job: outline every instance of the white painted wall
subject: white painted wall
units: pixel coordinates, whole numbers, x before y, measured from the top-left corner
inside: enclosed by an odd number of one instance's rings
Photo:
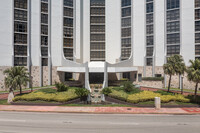
[[[0,4],[0,19],[1,17],[0,26],[0,66],[12,66],[12,62],[13,48],[14,37],[13,32],[14,32],[13,25],[13,0],[2,0]]]
[[[134,0],[133,3],[133,35],[133,47],[134,45],[133,52],[133,56],[134,66],[143,66],[144,64],[145,48],[145,13],[145,5],[144,7],[145,1],[143,0]]]
[[[165,5],[165,1],[163,0],[164,1],[158,0],[154,0],[154,7],[155,5],[154,12],[154,17],[155,15],[154,22],[154,28],[155,32],[154,33],[154,38],[155,54],[155,65],[158,66],[162,66],[164,64],[165,52],[165,11],[164,7]]]
[[[117,62],[115,61],[120,58],[121,52],[121,0],[106,0],[106,61],[113,64]]]
[[[31,6],[32,10],[31,11],[31,21],[32,19],[31,26],[31,58],[32,66],[39,66],[40,52],[40,24],[41,24],[40,17],[41,16],[40,13],[40,0],[34,0],[34,3],[32,0]]]
[[[182,8],[181,13],[181,23],[182,37],[181,35],[182,41],[182,48],[181,53],[185,61],[186,65],[190,65],[189,60],[194,60],[195,58],[195,22],[194,17],[195,19],[194,12],[194,5],[195,5],[193,0],[182,0],[181,3]]]
[[[51,42],[52,44],[51,48],[52,56],[52,66],[61,66],[61,62],[63,54],[63,48],[62,50],[63,40],[63,0],[52,0],[52,31],[51,30],[52,34]]]
[[[84,9],[83,14],[84,14],[83,19],[84,19],[83,22],[84,27],[83,28],[83,54],[84,60],[83,58],[83,63],[91,61],[90,60],[90,0],[84,0],[83,7],[83,11]]]

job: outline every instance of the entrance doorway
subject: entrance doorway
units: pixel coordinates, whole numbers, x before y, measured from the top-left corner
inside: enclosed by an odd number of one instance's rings
[[[91,73],[90,72],[89,77],[90,84],[103,84],[104,78],[104,73]]]

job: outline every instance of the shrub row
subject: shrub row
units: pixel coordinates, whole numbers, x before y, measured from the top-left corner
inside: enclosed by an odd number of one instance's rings
[[[20,96],[16,96],[13,100],[14,101],[36,101],[38,100],[50,102],[50,101],[59,102],[66,102],[70,100],[72,100],[78,98],[78,96],[75,92],[75,89],[69,89],[68,91],[64,92],[51,93],[39,92],[34,92]]]
[[[150,92],[152,91],[144,91],[136,94],[132,94],[128,96],[127,101],[132,103],[136,103],[149,101],[153,101],[155,97],[159,97],[161,98],[161,102],[163,103],[167,103],[173,101],[183,102],[185,103],[190,102],[190,100],[186,98],[182,95],[178,94],[172,95],[162,95],[158,93]]]
[[[128,94],[123,91],[120,91],[112,90],[112,93],[109,93],[108,96],[118,99],[124,101],[126,101],[128,97]]]
[[[143,77],[142,80],[147,81],[163,81],[164,79],[164,77]]]

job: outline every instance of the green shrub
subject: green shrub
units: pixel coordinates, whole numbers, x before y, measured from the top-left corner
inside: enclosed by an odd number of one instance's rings
[[[132,83],[133,82],[127,81],[126,81],[122,83],[125,93],[126,92],[131,93],[129,92],[133,91],[134,87]]]
[[[179,94],[173,95],[162,95],[159,93],[157,93],[149,91],[144,91],[136,94],[132,94],[128,96],[127,101],[132,103],[136,103],[149,101],[153,101],[155,97],[159,97],[161,98],[161,102],[163,103],[167,103],[171,101],[175,101],[187,103],[187,102],[191,102],[190,101],[189,99],[184,97],[184,96]]]
[[[142,80],[147,81],[163,81],[164,79],[164,77],[143,77]]]
[[[112,94],[112,90],[111,89],[107,87],[108,88],[104,88],[102,91],[102,94],[106,95],[106,96],[110,94],[111,92]]]
[[[89,90],[88,90],[84,88],[79,88],[75,90],[76,95],[77,95],[82,98],[85,97],[86,97],[90,94]]]
[[[67,86],[63,83],[56,83],[55,85],[57,89],[57,92],[63,92],[68,90],[68,86]]]
[[[123,91],[120,91],[112,90],[112,93],[109,94],[109,96],[120,100],[127,101],[128,95],[128,94]]]
[[[25,94],[21,96],[17,96],[12,100],[15,101],[43,101],[52,102],[50,101],[59,102],[66,102],[70,100],[72,100],[78,98],[78,94],[77,96],[74,89],[69,89],[68,91],[62,92],[50,93],[40,92],[42,91],[38,92],[34,92],[27,94]]]

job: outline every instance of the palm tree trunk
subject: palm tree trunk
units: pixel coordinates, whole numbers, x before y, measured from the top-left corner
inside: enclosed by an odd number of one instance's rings
[[[197,93],[198,83],[199,82],[196,83],[195,92],[194,99],[196,100]]]
[[[171,81],[171,79],[172,75],[170,75],[168,86],[168,93],[170,91]]]
[[[22,89],[21,85],[19,85],[20,87],[20,94],[22,94]]]

